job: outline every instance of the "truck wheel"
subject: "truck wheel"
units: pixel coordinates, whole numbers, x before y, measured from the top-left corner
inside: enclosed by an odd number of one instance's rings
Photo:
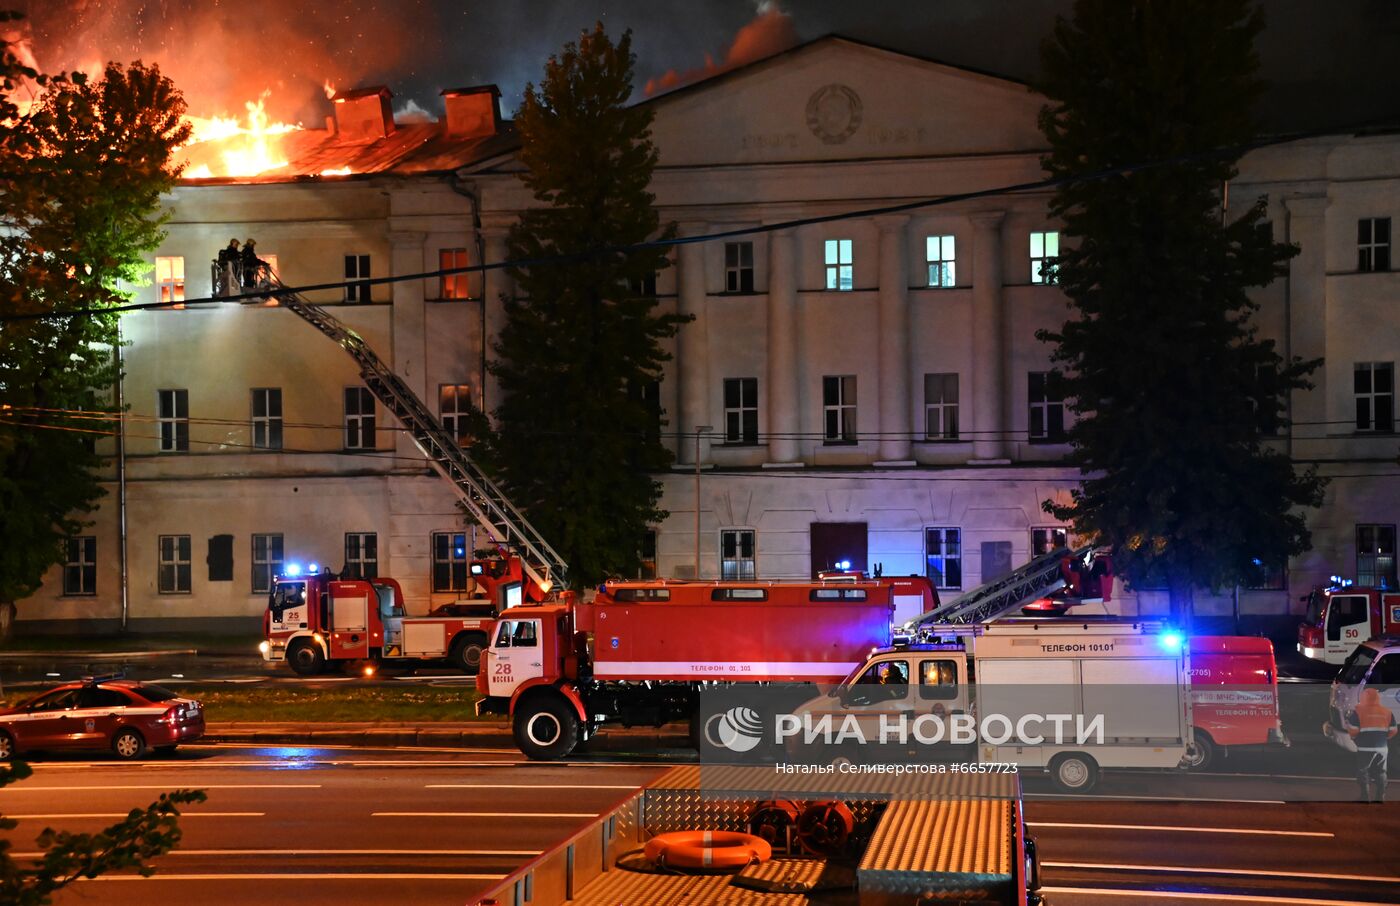
[[[531,697],[517,707],[513,723],[513,734],[518,748],[528,757],[535,760],[556,760],[564,758],[572,752],[578,740],[578,716],[569,703],[556,695]]]
[[[1212,765],[1218,756],[1218,748],[1209,735],[1202,731],[1196,730],[1193,735],[1193,743],[1188,749],[1183,763],[1188,771],[1205,771]]]
[[[468,634],[460,637],[454,641],[448,656],[449,665],[467,675],[476,675],[480,667],[480,663],[486,643],[485,637],[478,634]]]
[[[312,676],[321,673],[325,665],[325,658],[319,648],[313,642],[303,641],[289,649],[286,656],[288,664],[295,673],[302,676]]]
[[[1093,758],[1084,753],[1069,753],[1056,756],[1051,762],[1049,768],[1052,782],[1059,791],[1066,793],[1089,793],[1096,787],[1099,777],[1099,767]]]

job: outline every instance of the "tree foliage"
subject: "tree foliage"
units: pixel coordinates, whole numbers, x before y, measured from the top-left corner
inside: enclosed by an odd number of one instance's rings
[[[1169,587],[1177,615],[1189,620],[1193,587],[1225,588],[1259,578],[1260,569],[1308,549],[1304,508],[1320,503],[1321,481],[1312,473],[1301,474],[1266,439],[1286,425],[1285,394],[1309,386],[1307,376],[1321,361],[1282,360],[1272,341],[1260,337],[1250,318],[1257,307],[1247,293],[1281,276],[1296,248],[1273,241],[1262,201],[1223,216],[1221,187],[1235,175],[1239,151],[1202,157],[1203,152],[1240,147],[1254,137],[1253,104],[1261,92],[1254,42],[1264,23],[1250,0],[1077,0],[1071,19],[1060,18],[1044,46],[1041,90],[1050,100],[1039,118],[1051,149],[1042,163],[1053,176],[1066,177],[1150,161],[1174,161],[1105,179],[1070,181],[1058,189],[1051,206],[1067,234],[1056,275],[1075,313],[1059,331],[1041,331],[1040,338],[1053,343],[1066,398],[1079,419],[1069,434],[1084,480],[1067,505],[1046,504],[1047,511],[1072,522],[1077,533],[1114,545],[1116,569],[1139,587]]]
[[[38,859],[22,864],[11,855],[12,842],[7,835],[18,826],[18,821],[0,815],[0,902],[14,906],[46,906],[55,892],[80,879],[90,879],[112,871],[135,868],[144,877],[155,872],[149,861],[170,851],[179,843],[182,833],[178,825],[179,806],[206,801],[206,794],[199,790],[179,790],[161,794],[158,800],[143,808],[132,809],[123,820],[94,834],[43,829],[35,841],[42,854]],[[23,762],[16,761],[0,767],[0,789],[30,776],[33,770]]]
[[[486,438],[489,455],[516,501],[571,566],[571,580],[582,585],[637,570],[639,541],[646,527],[665,517],[657,507],[661,486],[647,472],[667,467],[671,457],[659,440],[658,413],[641,391],[659,378],[667,355],[660,342],[675,333],[684,318],[658,312],[654,292],[640,288],[668,264],[663,249],[620,251],[621,247],[674,235],[673,226],[661,226],[648,186],[658,157],[649,132],[651,109],[630,106],[634,62],[629,31],[615,45],[599,25],[550,59],[540,85],[528,85],[516,120],[524,182],[540,205],[526,210],[507,238],[512,259],[563,258],[562,262],[511,270],[519,295],[505,301],[506,318],[491,369],[500,381],[502,400],[495,412],[497,430]]]
[[[39,89],[37,100],[21,109],[8,93],[0,108],[0,317],[22,317],[81,309],[104,309],[127,300],[121,287],[141,283],[147,266],[142,257],[163,238],[157,211],[160,195],[174,184],[171,151],[188,137],[181,94],[154,66],[108,64],[99,80],[80,75],[47,77],[21,65],[8,44],[4,48],[3,71],[7,92],[23,83]],[[118,339],[116,314],[0,321],[0,495],[0,607],[35,591],[48,567],[63,560],[63,540],[77,533],[102,492],[95,473],[101,462],[92,445],[92,438],[115,429],[100,413],[112,413],[109,390],[117,379],[112,351]]]

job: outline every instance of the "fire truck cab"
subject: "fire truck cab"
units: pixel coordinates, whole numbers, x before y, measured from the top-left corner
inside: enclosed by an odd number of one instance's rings
[[[1298,629],[1297,650],[1307,657],[1330,664],[1342,665],[1360,644],[1370,639],[1388,635],[1400,635],[1400,590],[1355,586],[1349,581],[1334,576],[1331,587],[1316,589],[1305,598],[1307,609]]]

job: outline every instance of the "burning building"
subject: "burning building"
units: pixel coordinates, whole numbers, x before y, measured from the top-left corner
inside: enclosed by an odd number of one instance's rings
[[[1040,501],[1069,494],[1077,474],[1064,464],[1067,410],[1047,380],[1050,350],[1034,333],[1064,320],[1064,298],[1046,274],[1059,246],[1046,195],[1026,192],[872,218],[843,219],[681,247],[657,286],[663,305],[697,316],[679,335],[657,396],[669,422],[678,471],[661,476],[669,519],[642,542],[659,574],[690,576],[697,544],[703,576],[794,578],[837,564],[932,575],[946,589],[975,586],[1063,540],[1064,527],[1047,522]],[[472,542],[450,492],[363,387],[350,358],[287,311],[230,304],[144,312],[126,317],[126,541],[131,625],[168,628],[196,619],[249,625],[263,610],[270,575],[292,559],[399,578],[415,613],[459,595]],[[496,394],[484,366],[510,288],[503,271],[377,284],[372,279],[505,259],[505,232],[532,199],[519,180],[514,137],[493,86],[444,90],[440,122],[396,122],[386,86],[336,91],[324,129],[257,126],[185,149],[190,168],[169,201],[174,212],[147,299],[174,301],[211,295],[210,258],[232,238],[256,237],[259,252],[289,285],[344,284],[307,294],[359,332],[454,429],[466,400],[491,408]],[[662,216],[693,236],[1034,181],[1040,177],[1039,98],[1021,84],[830,36],[650,98],[661,162],[652,184]],[[1336,480],[1312,520],[1316,551],[1278,568],[1266,587],[1241,591],[1245,612],[1286,614],[1296,590],[1340,570],[1395,583],[1394,362],[1398,320],[1387,308],[1390,212],[1400,206],[1400,182],[1382,165],[1400,150],[1396,137],[1338,135],[1252,153],[1231,190],[1236,198],[1266,196],[1275,235],[1301,245],[1287,276],[1259,294],[1259,327],[1289,355],[1327,359],[1314,388],[1292,398],[1294,456],[1344,476],[1363,463],[1370,478]],[[19,614],[32,627],[112,625],[123,598],[116,485],[88,533]],[[1165,611],[1166,592],[1142,591],[1114,597],[1128,611]],[[1198,598],[1201,612],[1228,608],[1228,598]],[[704,472],[700,501],[694,500],[694,471]]]

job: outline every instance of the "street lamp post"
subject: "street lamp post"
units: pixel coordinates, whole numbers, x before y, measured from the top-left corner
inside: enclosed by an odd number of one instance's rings
[[[700,566],[701,562],[700,545],[700,480],[701,472],[700,447],[701,435],[713,431],[713,426],[707,425],[696,426],[695,433],[694,466],[694,488],[695,504],[694,527],[694,576],[696,580],[700,579]]]

